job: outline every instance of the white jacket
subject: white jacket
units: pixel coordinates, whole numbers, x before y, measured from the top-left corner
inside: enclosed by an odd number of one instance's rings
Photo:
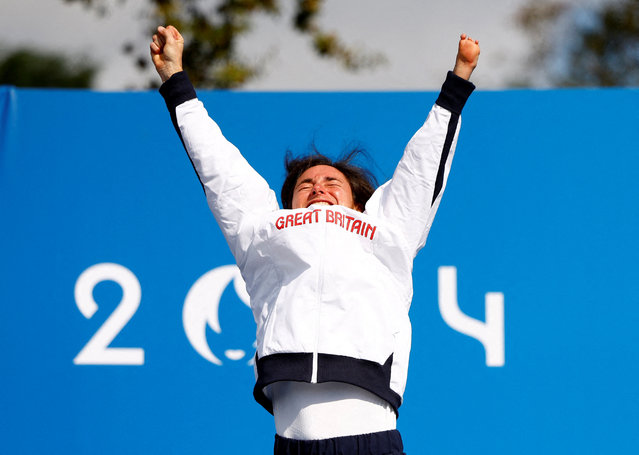
[[[256,377],[254,396],[271,413],[272,405],[263,388],[276,381],[345,382],[367,389],[389,402],[397,412],[405,388],[411,340],[411,328],[408,313],[412,297],[412,266],[415,255],[424,245],[445,186],[458,137],[461,109],[475,86],[449,72],[440,94],[425,123],[410,140],[391,180],[377,189],[366,205],[363,213],[341,206],[312,206],[306,209],[281,210],[274,193],[263,178],[255,172],[232,144],[225,139],[216,123],[210,118],[184,73],[177,73],[160,88],[173,120],[205,191],[208,203],[230,247],[246,283],[257,328]]]

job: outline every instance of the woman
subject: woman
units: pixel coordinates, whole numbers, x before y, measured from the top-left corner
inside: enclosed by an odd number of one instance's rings
[[[255,399],[275,416],[275,454],[402,454],[402,440],[396,429],[396,418],[406,383],[411,335],[408,313],[412,296],[412,261],[418,251],[423,247],[444,189],[458,137],[461,110],[475,86],[467,80],[478,63],[479,43],[463,34],[460,39],[455,68],[447,76],[441,92],[426,121],[410,141],[392,179],[373,192],[365,172],[344,162],[333,162],[324,156],[312,156],[288,163],[289,174],[282,190],[284,210],[280,209],[273,191],[223,135],[198,99],[181,65],[184,41],[175,27],[160,27],[151,44],[152,60],[163,82],[161,89],[174,123],[203,186],[210,207],[230,247],[246,283],[257,328]]]

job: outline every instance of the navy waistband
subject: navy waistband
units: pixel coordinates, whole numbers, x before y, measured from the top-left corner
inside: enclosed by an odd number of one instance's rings
[[[370,361],[343,356],[318,353],[317,382],[343,382],[363,388],[385,400],[392,406],[397,416],[398,409],[401,404],[401,397],[390,388],[391,370],[393,355],[391,355],[383,365]],[[312,353],[286,353],[284,354],[275,354],[256,359],[257,379],[253,392],[255,400],[272,414],[272,402],[264,393],[264,387],[277,381],[292,381],[311,382],[313,359]]]
[[[305,441],[285,438],[275,434],[274,455],[388,455],[405,455],[403,451],[403,445],[400,433],[396,430],[390,430],[375,433],[347,436],[325,439]]]

